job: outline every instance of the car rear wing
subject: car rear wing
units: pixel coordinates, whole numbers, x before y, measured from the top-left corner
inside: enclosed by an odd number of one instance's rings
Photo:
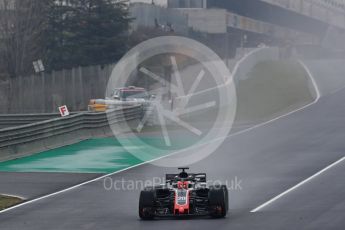
[[[192,176],[191,178],[197,182],[204,183],[208,182],[207,181],[206,177],[206,173],[192,173],[191,175],[191,173],[187,175]],[[176,179],[175,178],[179,176],[179,174],[166,174],[166,181],[167,183],[172,181]]]

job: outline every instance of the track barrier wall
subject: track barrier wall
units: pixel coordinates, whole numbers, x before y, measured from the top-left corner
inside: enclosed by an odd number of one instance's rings
[[[105,113],[93,113],[85,112],[71,115],[67,117],[50,119],[30,124],[2,129],[0,131],[0,161],[4,161],[14,159],[55,148],[76,143],[87,139],[112,135],[109,124],[116,123],[136,123],[142,116],[143,110],[142,106],[133,106],[129,107],[121,108]],[[119,132],[124,132],[127,130],[119,130]],[[37,115],[36,120],[42,115]],[[48,117],[52,115],[45,115]]]

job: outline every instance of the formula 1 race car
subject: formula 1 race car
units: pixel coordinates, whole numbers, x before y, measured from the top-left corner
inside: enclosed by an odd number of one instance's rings
[[[210,216],[216,218],[220,218],[225,217],[228,211],[228,188],[224,185],[207,186],[205,173],[197,173],[189,174],[185,171],[190,168],[178,168],[183,171],[178,174],[167,174],[165,184],[151,187],[147,187],[142,191],[141,191],[139,203],[139,217],[143,220],[150,220],[156,217],[171,217],[194,216]]]

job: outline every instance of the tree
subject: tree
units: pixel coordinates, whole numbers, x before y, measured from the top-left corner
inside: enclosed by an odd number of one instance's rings
[[[47,54],[47,63],[51,69],[58,69],[67,68],[75,66],[84,66],[91,65],[112,63],[120,59],[127,50],[127,35],[130,21],[129,14],[127,7],[126,2],[122,1],[104,0],[70,0],[67,5],[65,1],[60,0],[52,8],[49,15],[49,26],[46,32],[47,38],[46,42]]]
[[[32,62],[42,57],[45,48],[41,45],[44,37],[43,31],[47,24],[46,16],[49,4],[54,0],[48,0],[44,1],[40,0],[0,0],[0,66],[7,75],[11,77],[15,77],[21,75],[28,75],[33,71]]]

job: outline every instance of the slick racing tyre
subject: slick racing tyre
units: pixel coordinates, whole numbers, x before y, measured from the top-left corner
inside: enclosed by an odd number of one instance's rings
[[[222,218],[226,216],[228,211],[228,191],[227,186],[223,185],[221,186],[213,186],[209,188],[209,201],[210,215],[215,218]]]
[[[154,190],[143,190],[145,191],[141,191],[139,202],[139,217],[143,220],[152,220],[154,217],[155,212],[154,205],[154,200],[155,202],[154,195]]]

